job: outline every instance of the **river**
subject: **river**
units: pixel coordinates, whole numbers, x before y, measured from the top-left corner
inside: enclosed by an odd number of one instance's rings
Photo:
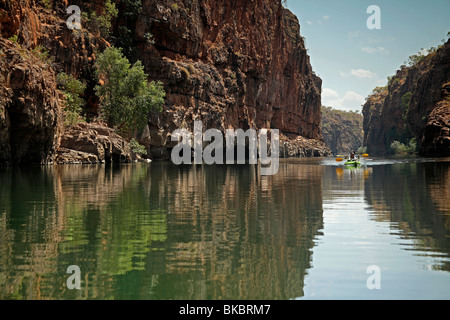
[[[275,176],[261,176],[257,165],[177,166],[168,162],[154,162],[150,164],[39,166],[0,168],[0,299],[336,299],[450,299],[450,159],[399,158],[373,159],[361,168],[345,168],[331,159],[281,159],[279,171]],[[69,266],[76,266],[80,288],[70,287],[72,272],[68,273]]]

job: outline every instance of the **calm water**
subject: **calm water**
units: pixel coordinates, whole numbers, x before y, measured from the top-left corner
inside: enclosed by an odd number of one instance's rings
[[[372,160],[370,166],[357,169],[348,169],[337,166],[333,159],[297,159],[282,161],[278,175],[261,177],[256,166],[176,166],[169,163],[134,164],[113,167],[97,166],[65,166],[0,168],[0,299],[392,299],[450,299],[450,159]],[[66,283],[69,265],[78,265],[81,271],[81,290],[68,290]],[[369,290],[367,286],[367,267],[378,266],[380,289]]]

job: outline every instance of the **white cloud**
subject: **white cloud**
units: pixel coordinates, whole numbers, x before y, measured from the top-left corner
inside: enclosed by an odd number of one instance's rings
[[[376,76],[376,74],[368,70],[360,69],[352,69],[351,72],[352,75],[357,77],[360,78],[369,78],[369,79],[377,77]]]
[[[325,87],[322,91],[322,105],[326,106],[330,106],[337,109],[350,110],[361,110],[361,105],[365,104],[365,98],[361,95],[353,91],[346,91],[342,97],[337,91]]]
[[[328,88],[324,88],[322,91],[322,99],[334,99],[339,97],[339,94],[334,90]]]
[[[364,52],[371,54],[376,53],[385,54],[389,54],[389,51],[383,47],[379,47],[381,46],[377,47],[363,47],[360,49]]]
[[[322,16],[322,18],[317,20],[316,23],[321,24],[321,25],[325,23],[324,22],[330,18],[331,17],[327,15],[323,15],[325,16]],[[312,24],[312,22],[311,21],[307,21],[308,24]]]
[[[354,76],[360,79],[365,79],[363,78],[372,79],[377,77],[376,73],[374,73],[368,70],[362,69],[351,69],[350,72],[340,72],[340,74],[343,78],[344,77]]]
[[[354,32],[349,32],[348,35],[349,38],[352,39],[358,36],[359,36],[360,32],[359,34],[359,31],[352,31]]]
[[[367,40],[369,44],[376,44],[381,42],[382,41],[378,38],[370,37],[369,36]]]

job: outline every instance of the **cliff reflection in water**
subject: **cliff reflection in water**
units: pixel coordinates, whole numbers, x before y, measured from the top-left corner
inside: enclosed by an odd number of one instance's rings
[[[408,249],[416,251],[420,254],[425,254],[429,256],[450,257],[450,162],[444,162],[438,163],[431,162],[423,163],[411,163],[377,166],[373,166],[373,174],[365,182],[364,188],[366,201],[376,210],[377,214],[372,218],[382,221],[390,221],[398,229],[391,231],[405,238],[414,240],[415,246]],[[450,264],[449,259],[439,259],[439,264],[431,266],[436,270],[450,271]]]
[[[261,177],[255,166],[218,166],[178,167],[163,162],[115,167],[95,166],[72,166],[4,168],[0,174],[0,299],[280,299],[303,296],[303,281],[306,270],[310,265],[313,238],[322,226],[322,166],[301,166],[285,163],[280,165],[280,172],[275,176]],[[66,286],[66,270],[69,265],[77,265],[82,269],[82,290],[69,290]]]

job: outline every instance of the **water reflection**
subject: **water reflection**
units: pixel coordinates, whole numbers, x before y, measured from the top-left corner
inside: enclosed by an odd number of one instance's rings
[[[361,298],[369,293],[365,285],[365,263],[386,263],[399,270],[393,275],[418,276],[414,265],[424,260],[411,260],[398,252],[411,252],[418,257],[426,256],[426,265],[441,272],[433,281],[448,284],[449,263],[450,197],[450,162],[428,162],[398,161],[350,170],[310,160],[282,160],[277,176],[261,176],[257,166],[177,166],[162,162],[116,166],[63,166],[8,168],[0,168],[0,299],[285,299],[308,296],[305,281],[310,273],[311,284],[317,279],[323,282],[322,289],[327,292],[330,279],[337,266],[342,265],[338,294],[347,293],[340,298]],[[79,265],[82,273],[82,290],[68,290],[66,268],[71,265]],[[390,292],[401,297],[406,291],[394,287]],[[348,279],[348,273],[357,270],[359,279]]]
[[[166,163],[153,163],[149,165],[125,165],[118,167],[92,166],[71,166],[8,168],[0,171],[0,299],[283,299],[303,295],[303,279],[310,262],[313,238],[322,224],[322,184],[323,166],[301,166],[285,163],[277,176],[261,177],[256,166],[215,166],[179,167]],[[82,290],[69,290],[66,286],[66,270],[69,265],[79,265],[82,272]]]
[[[450,295],[449,287],[450,283],[449,263],[450,259],[450,232],[448,218],[450,199],[448,192],[449,162],[423,161],[392,161],[390,163],[350,169],[331,165],[326,165],[323,176],[323,211],[324,227],[323,232],[315,237],[312,258],[312,268],[308,271],[304,284],[304,296],[296,298],[317,299],[448,299]],[[375,265],[381,269],[381,290],[369,290],[366,285],[368,277],[366,270],[370,265]]]
[[[384,166],[373,166],[374,173],[369,181],[365,182],[365,195],[367,202],[375,208],[378,214],[372,217],[379,221],[391,221],[396,227],[393,233],[399,233],[406,239],[414,240],[414,247],[407,249],[416,251],[420,254],[433,255],[429,252],[436,252],[438,257],[450,256],[450,162],[430,163],[408,163]],[[450,271],[450,264],[449,259],[439,259],[432,265],[432,269]]]

